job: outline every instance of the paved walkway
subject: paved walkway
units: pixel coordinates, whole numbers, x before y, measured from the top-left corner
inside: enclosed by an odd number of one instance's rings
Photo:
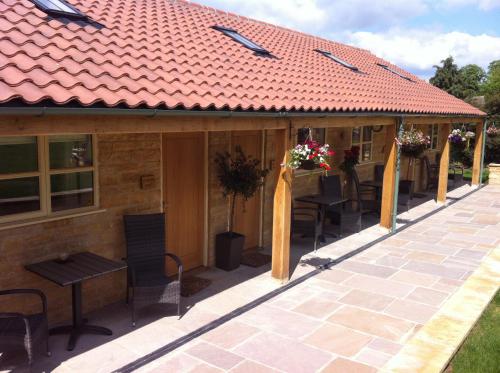
[[[449,333],[444,323],[437,323],[438,330],[432,329],[433,322],[450,303],[463,306],[463,299],[455,299],[467,285],[466,280],[484,269],[481,264],[488,263],[489,285],[475,288],[482,303],[474,303],[474,294],[465,293],[473,309],[465,322],[471,326],[500,282],[500,259],[497,252],[500,242],[500,188],[488,186],[445,209],[370,247],[358,254],[314,275],[299,284],[235,317],[206,333],[182,344],[168,353],[159,353],[149,360],[149,353],[179,339],[269,292],[279,288],[279,284],[269,278],[269,272],[257,273],[248,267],[229,274],[214,270],[206,273],[217,284],[224,284],[223,288],[211,286],[213,293],[194,298],[183,319],[145,315],[140,326],[131,332],[128,313],[122,308],[111,308],[95,315],[101,325],[112,323],[117,335],[109,340],[82,340],[79,348],[69,357],[63,347],[65,340],[53,338],[53,359],[42,359],[36,369],[63,372],[106,372],[117,370],[134,361],[138,372],[273,372],[367,372],[405,370],[414,372],[425,368],[425,364],[418,365],[419,359],[427,359],[432,350],[418,351],[423,331],[447,345],[451,333],[456,346],[445,349],[445,353],[450,356],[469,328]],[[293,279],[315,271],[315,266],[337,258],[384,234],[376,226],[325,247],[316,253],[305,256],[294,271]],[[432,201],[420,207],[419,216],[437,207]],[[410,214],[401,218],[416,218]],[[428,371],[438,371],[435,365]]]

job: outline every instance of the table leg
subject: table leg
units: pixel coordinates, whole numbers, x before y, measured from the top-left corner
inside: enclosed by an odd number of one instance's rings
[[[72,325],[61,326],[50,329],[50,335],[59,334],[68,334],[70,335],[67,346],[67,351],[72,351],[75,347],[77,341],[82,334],[89,334],[112,335],[112,331],[109,329],[104,327],[92,325],[87,325],[87,320],[82,317],[82,287],[81,282],[72,284],[72,317],[73,315]]]

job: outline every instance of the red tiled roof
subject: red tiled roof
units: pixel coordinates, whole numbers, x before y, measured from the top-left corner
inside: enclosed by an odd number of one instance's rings
[[[180,0],[69,0],[72,4],[102,26],[50,18],[27,0],[0,0],[0,104],[6,106],[11,101],[33,104],[51,100],[58,105],[72,104],[130,108],[248,110],[289,111],[374,111],[438,114],[483,115],[479,110],[364,50],[263,23]],[[269,50],[276,58],[261,57],[209,26],[218,25],[232,28]],[[364,74],[354,72],[314,51],[314,49],[326,50],[358,67]],[[410,82],[379,67],[375,63],[382,63],[415,80]]]

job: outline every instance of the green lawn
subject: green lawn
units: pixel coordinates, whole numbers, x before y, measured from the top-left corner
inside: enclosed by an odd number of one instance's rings
[[[465,169],[464,172],[464,180],[471,181],[472,177],[472,169]],[[489,175],[489,170],[485,168],[483,171],[482,181],[483,183],[487,181],[488,181]],[[450,176],[453,176],[453,171],[450,170],[449,173]]]
[[[500,290],[495,296],[493,300],[477,323],[452,361],[446,372],[451,373],[500,373]]]

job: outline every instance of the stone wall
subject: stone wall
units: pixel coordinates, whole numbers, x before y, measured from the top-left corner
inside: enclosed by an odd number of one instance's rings
[[[23,265],[55,257],[62,252],[75,252],[87,250],[109,258],[119,259],[125,256],[124,236],[122,218],[123,214],[142,212],[157,212],[161,211],[160,134],[129,134],[125,135],[99,135],[97,139],[98,143],[98,166],[100,189],[100,208],[105,211],[93,214],[9,229],[0,231],[0,289],[26,287],[39,288],[45,292],[48,298],[50,323],[70,319],[71,315],[71,288],[59,286],[25,270]],[[125,270],[114,274],[103,276],[83,283],[83,300],[84,312],[124,299],[125,295]],[[154,184],[145,190],[141,189],[140,182],[141,175],[154,175]],[[34,299],[17,303],[22,308],[31,309]],[[8,303],[11,311],[18,305],[1,301],[0,310],[5,310]]]

